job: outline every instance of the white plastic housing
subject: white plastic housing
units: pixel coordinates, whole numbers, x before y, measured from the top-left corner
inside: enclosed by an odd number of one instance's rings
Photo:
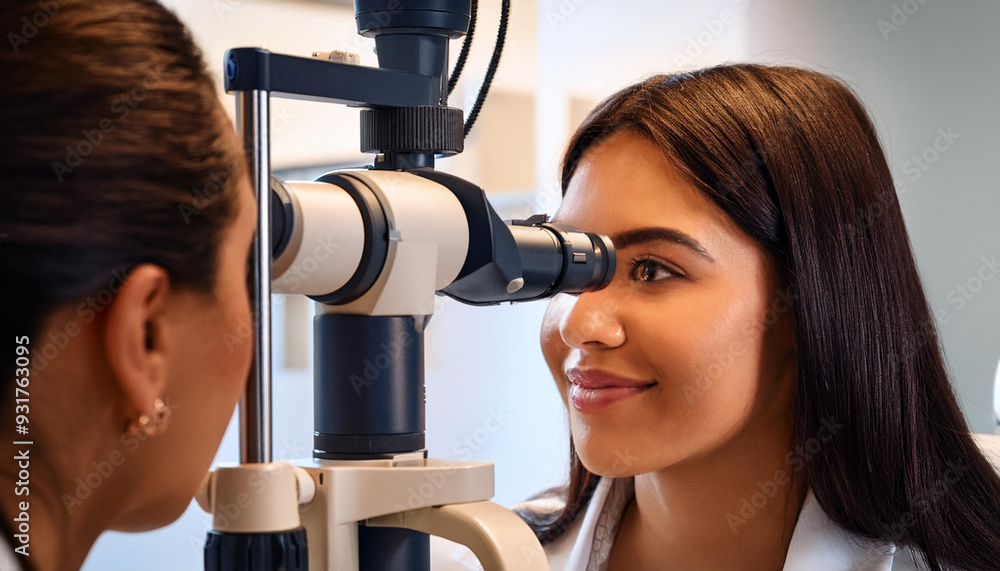
[[[364,232],[361,214],[355,202],[348,193],[336,185],[314,182],[286,182],[294,214],[294,223],[289,243],[272,267],[272,293],[322,295],[334,292],[346,284],[360,263],[364,246]]]
[[[452,192],[440,184],[410,173],[395,171],[360,170],[341,172],[369,186],[381,205],[388,227],[388,247],[384,266],[373,286],[358,299],[348,304],[321,307],[323,311],[377,315],[429,315],[433,313],[435,292],[448,286],[458,275],[467,257],[469,242],[469,227],[464,208]],[[288,186],[295,217],[290,243],[274,264],[272,286],[273,292],[324,295],[339,290],[356,271],[361,260],[365,239],[361,215],[354,200],[340,187],[326,183],[290,182]]]

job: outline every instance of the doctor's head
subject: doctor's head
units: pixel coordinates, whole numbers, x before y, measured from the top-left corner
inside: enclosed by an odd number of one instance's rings
[[[36,444],[31,456],[47,469],[32,479],[31,498],[44,497],[59,538],[95,536],[105,529],[142,530],[170,523],[187,508],[218,448],[250,369],[251,319],[247,287],[247,261],[256,224],[255,205],[243,151],[218,96],[217,87],[191,35],[175,14],[153,0],[63,0],[42,5],[29,1],[7,2],[0,18],[0,29],[38,28],[0,53],[0,67],[12,80],[0,90],[0,220],[0,359],[5,364],[0,381],[6,407],[17,382],[31,392],[30,423]],[[13,464],[0,468],[0,479],[12,476]],[[13,434],[13,415],[5,415],[4,429]]]
[[[827,75],[805,69],[743,64],[650,78],[614,94],[589,114],[570,142],[562,168],[563,201],[553,219],[612,237],[617,251],[616,275],[606,288],[577,295],[560,294],[550,302],[540,333],[543,352],[569,413],[571,439],[567,507],[555,522],[534,526],[543,542],[557,538],[588,502],[598,476],[622,477],[667,470],[694,475],[707,463],[752,462],[762,450],[785,455],[819,436],[824,446],[790,463],[788,473],[809,485],[825,511],[842,526],[879,536],[918,506],[871,501],[873,497],[918,497],[922,478],[946,472],[941,450],[960,450],[985,481],[997,482],[988,465],[975,451],[943,365],[934,320],[921,285],[890,172],[875,129],[862,104],[847,86]],[[911,527],[900,540],[925,547],[934,540],[919,530],[930,520]],[[878,457],[882,471],[865,469]]]

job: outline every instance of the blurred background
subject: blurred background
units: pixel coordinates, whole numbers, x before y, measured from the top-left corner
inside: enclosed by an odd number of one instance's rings
[[[560,156],[574,127],[602,97],[652,74],[744,61],[805,65],[841,77],[863,98],[877,126],[895,176],[899,198],[960,402],[974,431],[994,433],[993,387],[1000,351],[1000,286],[996,258],[1000,252],[1000,192],[991,166],[1000,152],[1000,2],[984,0],[947,3],[934,0],[704,0],[697,2],[674,0],[514,0],[505,51],[495,81],[463,154],[438,162],[439,167],[483,186],[503,218],[555,212],[561,195],[556,181]],[[426,337],[427,448],[431,457],[495,462],[496,502],[507,506],[566,479],[568,472],[568,425],[566,413],[537,344],[544,302],[477,310],[440,297]],[[225,49],[254,45],[297,56],[338,49],[358,52],[364,65],[376,65],[372,41],[357,37],[351,0],[164,0],[191,27],[220,83]],[[312,443],[312,308],[305,298],[274,296],[274,452],[276,460],[309,457]],[[308,179],[331,168],[371,162],[358,151],[358,111],[340,106],[272,99],[273,166],[285,179]],[[88,571],[120,569],[170,570],[202,568],[202,547],[211,519],[193,503],[181,519],[167,528],[141,535],[105,533],[84,565]],[[500,0],[480,0],[475,44],[451,105],[470,109],[494,44]],[[216,459],[220,462],[239,459],[235,416]],[[230,111],[234,101],[220,89]]]

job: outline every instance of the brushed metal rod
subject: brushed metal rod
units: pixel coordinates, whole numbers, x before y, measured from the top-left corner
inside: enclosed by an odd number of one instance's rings
[[[240,463],[259,463],[270,462],[272,457],[271,388],[271,309],[270,302],[271,278],[270,181],[269,92],[261,90],[236,92],[237,116],[237,130],[247,155],[251,181],[258,206],[257,231],[254,243],[254,261],[253,310],[255,330],[253,337],[253,366],[240,402]]]

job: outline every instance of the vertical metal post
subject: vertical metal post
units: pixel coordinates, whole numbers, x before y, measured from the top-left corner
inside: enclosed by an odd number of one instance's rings
[[[255,324],[253,367],[240,403],[240,463],[259,463],[270,462],[272,458],[271,419],[271,332],[270,292],[271,278],[270,182],[269,92],[261,90],[236,92],[237,114],[237,130],[247,156],[251,181],[258,206],[257,231],[254,243],[254,273],[253,312]]]

